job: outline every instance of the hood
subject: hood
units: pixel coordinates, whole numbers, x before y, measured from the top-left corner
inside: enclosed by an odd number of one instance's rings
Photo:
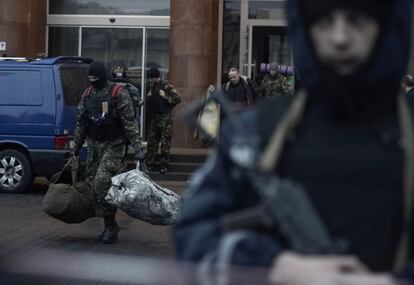
[[[376,90],[393,90],[397,93],[401,78],[406,71],[407,64],[409,56],[411,17],[411,12],[412,8],[410,0],[394,0],[395,3],[390,11],[388,20],[381,29],[375,50],[369,62],[363,72],[359,73],[358,85],[382,86],[383,87]],[[311,90],[327,80],[316,58],[305,27],[305,21],[301,11],[300,0],[288,0],[287,5],[287,14],[295,61],[295,66],[298,71],[301,87],[306,89]]]

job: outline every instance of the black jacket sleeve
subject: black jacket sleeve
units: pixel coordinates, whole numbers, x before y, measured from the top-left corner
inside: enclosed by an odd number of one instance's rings
[[[236,212],[256,204],[258,199],[241,169],[237,167],[222,149],[216,149],[210,156],[205,166],[193,176],[191,185],[185,194],[183,210],[181,217],[174,227],[173,232],[177,256],[181,260],[197,263],[202,261],[208,256],[213,261],[223,255],[225,240],[231,233],[224,231],[221,225],[222,218],[227,214]],[[235,248],[228,262],[235,265],[260,266],[269,266],[277,253],[281,248],[273,238],[264,234],[251,232],[243,236],[243,238]]]

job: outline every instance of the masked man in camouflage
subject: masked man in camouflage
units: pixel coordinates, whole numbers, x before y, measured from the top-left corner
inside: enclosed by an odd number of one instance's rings
[[[106,69],[103,63],[94,61],[90,66],[88,78],[92,86],[86,89],[80,103],[74,141],[73,155],[77,156],[85,140],[88,147],[88,154],[86,172],[87,181],[92,185],[96,202],[96,215],[104,218],[105,229],[95,240],[97,241],[110,244],[116,240],[119,229],[115,220],[116,208],[106,202],[105,198],[111,185],[111,177],[126,170],[126,155],[129,143],[135,151],[135,160],[143,160],[143,153],[141,145],[141,140],[135,119],[133,104],[132,100],[127,90],[108,81]]]
[[[279,73],[277,70],[271,70],[269,74],[266,75],[261,84],[260,87],[265,97],[268,98],[279,96],[288,95],[292,95],[293,93],[293,87],[291,83],[292,82],[289,82],[288,78]]]
[[[150,81],[150,87],[147,96],[147,100],[150,112],[152,113],[152,118],[149,129],[146,160],[149,167],[153,166],[155,162],[155,157],[158,152],[158,146],[161,142],[161,152],[159,158],[161,166],[160,173],[166,174],[169,162],[170,144],[171,144],[173,121],[172,108],[181,102],[179,95],[175,88],[165,80],[161,80],[160,71],[156,68],[151,68],[148,72],[148,77]]]

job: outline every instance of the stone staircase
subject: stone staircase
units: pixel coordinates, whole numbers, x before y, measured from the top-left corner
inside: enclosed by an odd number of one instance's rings
[[[153,170],[150,172],[150,176],[154,181],[159,182],[181,182],[185,183],[189,181],[192,174],[203,165],[206,160],[208,153],[208,149],[192,149],[172,148],[170,156],[170,165],[167,174],[160,174],[160,165],[155,165]],[[129,154],[128,161],[128,169],[132,169],[135,167],[132,154]]]

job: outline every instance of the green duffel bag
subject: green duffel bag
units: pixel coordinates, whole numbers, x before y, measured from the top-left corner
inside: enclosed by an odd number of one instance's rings
[[[71,158],[61,171],[53,175],[50,181],[48,190],[43,200],[43,208],[46,213],[55,218],[69,224],[80,223],[87,219],[95,216],[94,197],[93,192],[89,184],[85,182],[77,183],[78,159],[74,158]],[[63,173],[70,164],[72,167],[72,185],[68,184],[58,183]]]

